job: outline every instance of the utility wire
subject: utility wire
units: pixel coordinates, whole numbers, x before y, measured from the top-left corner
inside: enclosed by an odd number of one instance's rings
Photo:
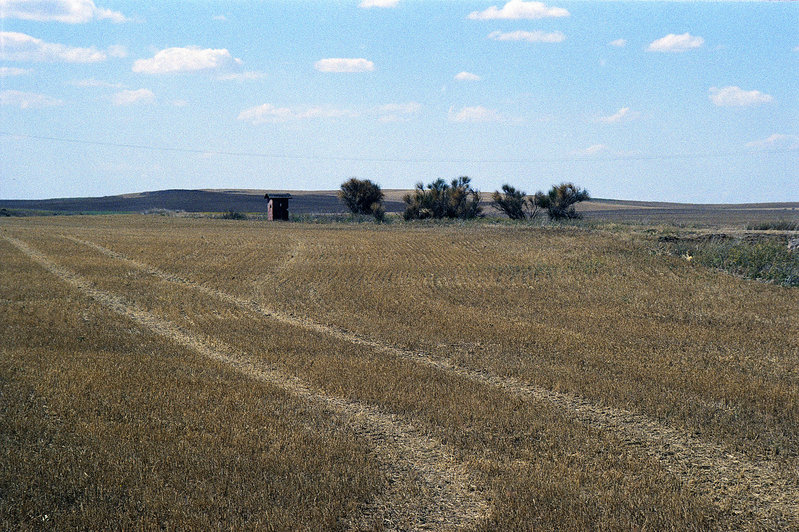
[[[798,149],[766,150],[747,152],[741,151],[651,155],[624,155],[605,157],[578,156],[567,158],[486,159],[442,159],[359,157],[273,154],[260,152],[223,151],[176,147],[121,143],[13,133],[0,131],[0,136],[59,142],[73,144],[135,149],[154,151],[261,158],[296,160],[315,160],[369,162],[412,163],[479,163],[510,164],[537,163],[560,163],[584,161],[606,162],[629,161],[680,160],[734,157],[757,154],[778,154],[799,153]]]

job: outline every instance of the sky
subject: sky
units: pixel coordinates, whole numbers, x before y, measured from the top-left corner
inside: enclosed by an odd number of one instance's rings
[[[489,193],[507,183],[530,193],[571,181],[599,198],[708,203],[799,201],[799,2],[589,2],[374,0],[322,1],[0,0],[0,199],[32,199],[99,196],[167,189],[333,190],[350,177],[369,179],[390,190],[466,175],[479,190]]]

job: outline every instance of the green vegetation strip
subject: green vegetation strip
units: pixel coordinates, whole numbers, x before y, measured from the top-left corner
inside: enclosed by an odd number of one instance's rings
[[[799,251],[790,252],[783,237],[749,242],[744,240],[722,239],[697,242],[683,241],[673,244],[672,253],[707,267],[715,268],[750,279],[764,281],[790,287],[799,287]]]

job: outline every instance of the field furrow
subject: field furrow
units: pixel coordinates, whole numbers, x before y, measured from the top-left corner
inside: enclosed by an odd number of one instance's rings
[[[117,503],[127,523],[186,526],[198,523],[242,528],[276,517],[277,529],[292,529],[285,517],[297,513],[299,527],[370,529],[585,530],[782,530],[799,528],[799,346],[796,289],[743,280],[664,252],[658,237],[680,229],[624,227],[540,227],[494,224],[306,224],[142,216],[8,219],[0,221],[0,311],[5,343],[0,348],[0,407],[12,415],[0,418],[0,440],[23,460],[0,457],[11,483],[0,473],[0,493],[11,493],[6,509],[24,505],[26,516],[48,514],[50,493],[75,491],[68,471],[92,470],[84,464],[61,469],[48,484],[26,492],[12,488],[25,475],[45,478],[83,426],[97,426],[81,444],[93,454],[107,455],[105,473],[80,484],[78,503],[92,501],[112,511]],[[108,523],[76,509],[71,497],[61,500],[54,525]],[[185,476],[151,463],[192,460],[188,449],[205,450]],[[34,387],[48,409],[29,415],[26,387]],[[14,435],[26,418],[51,428],[31,431],[31,440]],[[146,433],[117,448],[106,434]],[[46,460],[37,460],[43,442],[62,433]],[[91,490],[97,485],[116,494],[108,504]],[[179,516],[190,507],[202,508],[197,519]],[[25,520],[13,509],[9,528]],[[152,501],[171,501],[151,512]],[[3,235],[27,246],[26,254]],[[195,497],[191,485],[208,486]]]
[[[255,314],[361,346],[398,358],[411,361],[525,399],[545,402],[561,409],[585,424],[611,432],[628,445],[652,457],[693,492],[710,497],[716,504],[735,513],[750,515],[764,522],[787,522],[799,527],[799,479],[794,472],[782,470],[778,464],[767,459],[753,460],[726,447],[628,410],[599,405],[581,397],[548,389],[511,377],[465,367],[446,357],[434,357],[423,352],[412,351],[359,335],[345,329],[324,324],[269,308],[255,301],[235,296],[134,259],[88,240],[67,235],[71,240],[163,280],[182,285]],[[434,255],[436,261],[443,260]]]
[[[366,404],[343,399],[314,389],[299,379],[240,353],[220,340],[206,338],[190,333],[170,322],[142,309],[123,297],[98,288],[87,279],[56,263],[46,255],[18,239],[5,235],[5,239],[43,268],[118,314],[125,316],[146,329],[188,348],[210,359],[221,362],[250,377],[279,387],[307,401],[322,404],[326,408],[346,418],[360,436],[368,441],[394,478],[393,487],[367,507],[362,514],[352,519],[351,526],[355,528],[370,526],[377,522],[388,528],[409,529],[432,527],[440,529],[459,528],[473,528],[488,516],[488,506],[481,492],[474,487],[464,466],[458,462],[444,444],[396,416],[385,414]],[[407,468],[419,476],[413,498],[407,495]],[[158,275],[169,281],[187,284],[185,280],[158,270]],[[204,293],[217,296],[222,293],[204,288]]]

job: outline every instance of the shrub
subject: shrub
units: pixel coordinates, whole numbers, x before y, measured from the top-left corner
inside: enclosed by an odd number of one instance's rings
[[[496,191],[492,194],[493,205],[506,214],[511,219],[517,220],[526,218],[525,208],[527,203],[526,196],[526,192],[518,190],[508,184],[502,185],[502,192]]]
[[[541,191],[537,192],[533,198],[534,205],[546,210],[550,220],[573,219],[577,219],[582,218],[580,214],[576,212],[574,205],[579,202],[590,199],[588,191],[584,189],[580,189],[572,183],[562,183],[559,185],[553,185],[549,192],[545,194]]]
[[[510,219],[522,220],[527,218],[534,219],[539,213],[539,207],[535,201],[535,197],[527,197],[526,192],[516,189],[508,184],[502,185],[502,192],[496,191],[492,194],[493,203],[496,207],[507,215]]]
[[[383,204],[384,194],[379,185],[368,180],[360,180],[356,178],[351,178],[342,184],[338,196],[350,211],[356,215],[369,215],[380,221],[384,220],[385,212]]]
[[[247,216],[243,213],[237,211],[231,210],[226,212],[220,216],[221,219],[238,220],[246,220]]]
[[[424,187],[422,183],[417,183],[413,193],[405,196],[406,209],[403,216],[406,220],[435,218],[433,219],[450,218],[469,219],[481,216],[482,210],[479,204],[480,200],[480,193],[470,185],[470,177],[462,176],[448,184],[440,178]]]

